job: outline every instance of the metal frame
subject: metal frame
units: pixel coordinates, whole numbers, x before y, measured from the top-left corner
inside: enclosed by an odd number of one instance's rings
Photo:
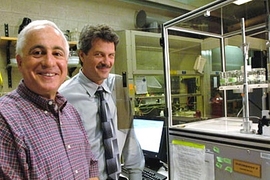
[[[185,28],[176,27],[175,24],[189,20],[193,19],[202,15],[207,11],[212,11],[223,7],[230,4],[236,0],[217,0],[204,6],[187,13],[171,20],[162,24],[162,38],[161,44],[163,47],[164,70],[165,90],[165,106],[166,104],[165,116],[167,119],[167,123],[168,131],[169,132],[169,127],[173,126],[172,125],[172,104],[171,93],[170,70],[170,65],[169,48],[169,44],[168,31],[171,30],[200,35],[203,35],[220,39],[220,43],[222,64],[222,71],[225,71],[226,58],[225,57],[225,38],[241,33],[241,30],[225,34],[224,35],[223,29],[222,10],[221,13],[221,33],[219,34],[205,32],[194,30],[185,29]],[[261,24],[245,29],[245,32],[253,31],[254,30],[258,30],[262,32],[266,32],[265,31],[266,24]],[[225,90],[224,97],[224,106],[225,116],[227,113],[226,92]],[[168,164],[170,167],[170,155],[168,152]],[[169,140],[167,146],[169,150]],[[169,179],[171,174],[169,173]],[[169,138],[169,133],[167,135]]]

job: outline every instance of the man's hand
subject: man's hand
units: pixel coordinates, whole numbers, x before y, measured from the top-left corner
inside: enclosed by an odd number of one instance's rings
[[[94,178],[89,178],[89,180],[99,180],[99,178],[97,177],[92,177]]]

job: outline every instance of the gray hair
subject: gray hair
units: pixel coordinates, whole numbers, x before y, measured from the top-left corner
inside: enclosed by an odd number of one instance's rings
[[[106,25],[102,24],[102,25],[93,26],[89,25],[85,25],[80,34],[78,45],[78,49],[82,51],[86,54],[88,53],[88,52],[92,47],[92,43],[97,39],[101,39],[108,42],[113,42],[116,49],[116,47],[119,42],[119,37],[114,31],[112,28]]]
[[[64,44],[67,55],[66,53],[67,58],[66,56],[67,59],[69,55],[69,45],[67,40],[66,39],[64,34],[63,33],[57,26],[54,22],[46,20],[35,20],[30,23],[22,30],[18,36],[18,38],[16,46],[16,55],[24,56],[22,50],[26,44],[26,37],[30,31],[36,27],[41,26],[48,26],[52,27],[57,31],[61,34],[60,35],[64,41]],[[48,38],[50,38],[49,36]]]

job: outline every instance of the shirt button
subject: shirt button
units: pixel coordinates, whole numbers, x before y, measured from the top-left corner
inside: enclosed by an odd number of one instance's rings
[[[78,170],[75,170],[75,173],[78,174]]]
[[[53,104],[53,101],[49,101],[48,104],[51,105]]]
[[[48,111],[46,110],[43,112],[46,114],[48,114]]]
[[[69,149],[72,147],[69,145],[66,147]]]

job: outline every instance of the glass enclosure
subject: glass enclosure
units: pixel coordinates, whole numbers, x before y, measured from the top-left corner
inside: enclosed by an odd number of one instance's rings
[[[168,117],[170,125],[174,125],[179,119],[177,116],[184,108],[180,105],[175,114],[175,104],[182,104],[187,101],[181,97],[178,103],[174,97],[175,88],[179,88],[181,93],[181,88],[172,83],[176,73],[182,76],[185,71],[200,79],[201,84],[192,85],[194,92],[201,94],[201,98],[194,97],[192,100],[196,99],[197,106],[191,107],[195,112],[192,117],[202,120],[220,117],[243,117],[243,90],[244,70],[247,70],[249,89],[249,95],[247,104],[250,108],[250,117],[256,119],[261,118],[262,110],[268,108],[268,102],[266,92],[268,86],[267,81],[267,45],[268,40],[267,19],[268,5],[266,1],[262,0],[252,1],[246,4],[240,5],[234,4],[232,0],[225,1],[215,1],[207,5],[164,23],[162,35],[164,39],[164,65],[166,88],[166,100],[168,111]],[[197,40],[190,44],[186,43],[172,47],[173,42],[171,37],[188,37]],[[247,43],[243,43],[243,28],[246,42]],[[247,66],[245,67],[244,61],[247,61]],[[192,49],[193,53],[187,51]],[[244,27],[241,25],[244,20]],[[248,52],[247,56],[243,53]],[[185,56],[188,52],[189,56]],[[197,46],[198,49],[194,51]]]

